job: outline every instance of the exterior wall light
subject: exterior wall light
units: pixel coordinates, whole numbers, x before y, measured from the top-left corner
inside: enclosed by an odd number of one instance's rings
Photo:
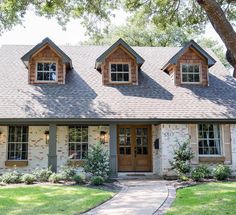
[[[49,131],[47,130],[44,132],[45,136],[46,144],[50,143],[49,142]]]
[[[100,131],[100,142],[103,144],[108,143],[108,135],[106,131]]]

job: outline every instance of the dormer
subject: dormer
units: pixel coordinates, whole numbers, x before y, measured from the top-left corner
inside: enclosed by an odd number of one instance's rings
[[[48,38],[45,38],[42,42],[38,44],[25,54],[21,59],[26,66],[28,70],[28,76],[29,84],[50,83],[61,84],[65,84],[66,72],[72,68],[72,62],[70,58],[54,43]]]
[[[140,68],[144,62],[144,59],[133,50],[126,42],[121,39],[118,40],[118,41],[114,43],[111,47],[106,50],[101,56],[96,59],[95,67],[102,75],[103,84],[106,85],[137,85],[138,83],[138,73]]]
[[[195,42],[192,40],[189,42],[179,51],[164,65],[162,69],[170,75],[175,84],[175,85],[190,84],[196,84],[202,86],[208,86],[209,82],[208,77],[208,69],[215,64],[216,61],[204,50]]]

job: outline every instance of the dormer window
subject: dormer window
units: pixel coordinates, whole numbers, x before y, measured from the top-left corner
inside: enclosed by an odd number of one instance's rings
[[[200,64],[181,64],[181,73],[182,83],[199,83],[200,81]]]
[[[55,82],[57,79],[57,69],[56,62],[38,62],[37,65],[36,77],[36,81],[51,82]]]
[[[110,63],[110,72],[111,82],[129,82],[130,65],[128,64],[124,64]]]

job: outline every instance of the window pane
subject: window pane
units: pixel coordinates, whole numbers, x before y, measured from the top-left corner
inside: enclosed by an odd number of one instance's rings
[[[56,63],[51,63],[50,66],[50,71],[56,71]]]
[[[120,147],[120,154],[125,154],[124,147]]]
[[[123,71],[124,71],[128,72],[129,70],[129,65],[127,64],[123,64]]]
[[[55,81],[56,79],[56,73],[55,72],[51,72],[50,74],[50,78],[49,76],[50,80]]]
[[[129,73],[124,73],[124,80],[122,81],[129,81]]]
[[[182,80],[183,82],[187,82],[188,81],[187,76],[187,74],[183,74],[182,76]]]
[[[194,82],[199,82],[199,74],[194,74]]]
[[[117,64],[117,71],[120,72],[122,71],[122,64]]]
[[[114,72],[116,71],[116,64],[111,64],[111,71]]]
[[[119,81],[123,81],[123,73],[119,73],[117,74],[118,80]]]
[[[49,63],[44,63],[44,71],[49,71],[50,65]]]
[[[193,74],[188,74],[188,82],[193,82]]]
[[[195,73],[199,73],[199,65],[194,65],[194,71]]]
[[[116,73],[112,73],[111,76],[111,81],[117,81],[116,77]]]
[[[187,65],[182,65],[182,72],[185,73],[187,72]]]
[[[126,154],[130,155],[131,153],[131,148],[130,147],[126,147]]]
[[[193,73],[193,65],[189,65],[188,67],[188,71],[189,73]]]
[[[37,80],[45,80],[43,79],[44,75],[43,77],[43,72],[37,72]]]

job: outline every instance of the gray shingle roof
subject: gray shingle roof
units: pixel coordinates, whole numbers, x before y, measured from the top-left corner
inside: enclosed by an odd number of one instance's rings
[[[132,48],[146,60],[141,68],[142,70],[139,74],[139,86],[103,86],[101,74],[94,67],[95,60],[109,47],[105,46],[61,46],[60,48],[69,55],[73,62],[74,70],[67,73],[65,85],[47,84],[28,85],[28,74],[26,69],[20,58],[34,46],[7,45],[0,48],[0,121],[7,118],[14,119],[20,119],[24,118],[37,119],[57,118],[64,119],[72,118],[107,119],[199,119],[236,119],[236,80],[230,76],[218,59],[215,65],[210,68],[209,82],[210,86],[205,88],[194,85],[188,85],[181,87],[174,86],[170,76],[161,70],[168,60],[176,54],[180,49],[176,48],[144,47],[134,47]],[[208,51],[216,60],[216,56],[208,50]]]

